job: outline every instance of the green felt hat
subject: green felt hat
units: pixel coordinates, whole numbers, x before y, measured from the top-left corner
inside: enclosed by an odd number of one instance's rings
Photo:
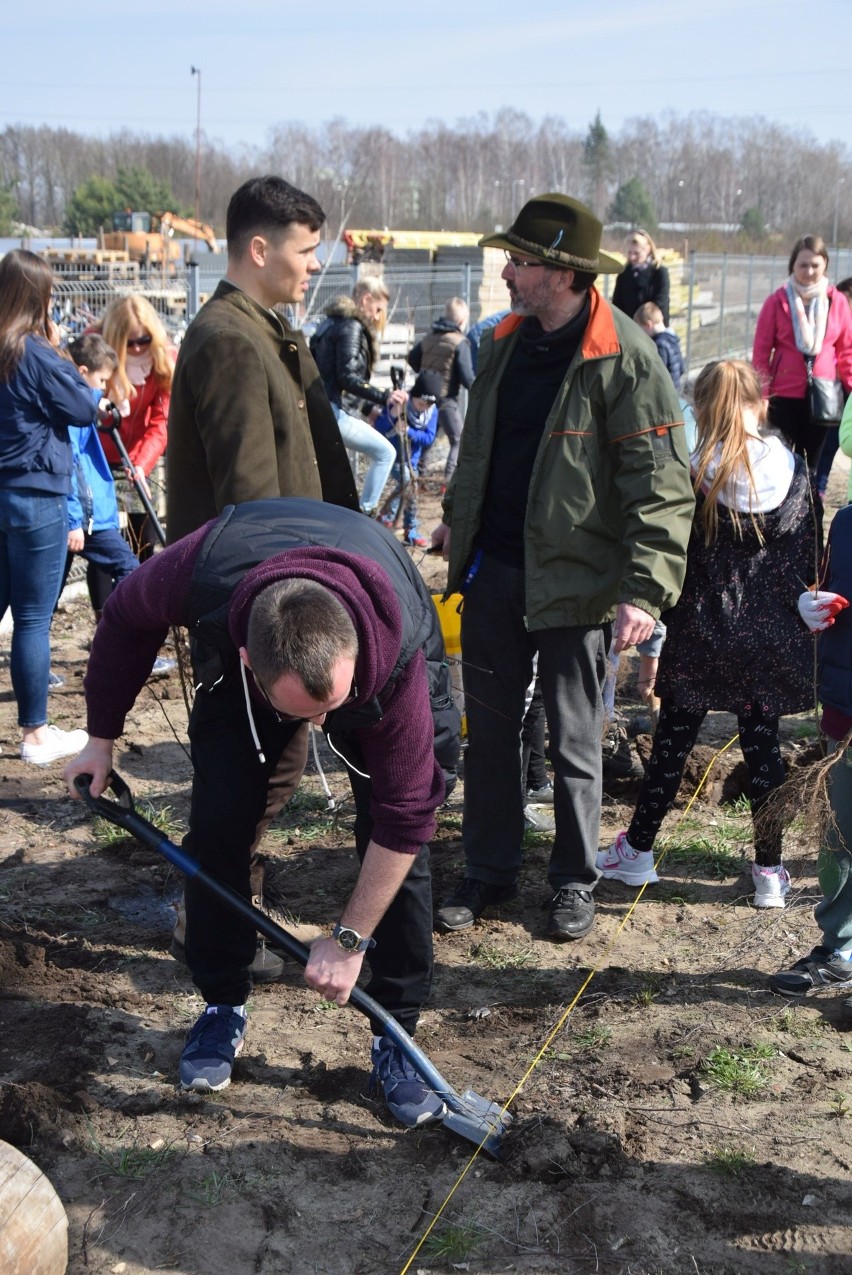
[[[488,235],[481,239],[479,246],[513,250],[560,267],[596,273],[617,274],[623,269],[623,263],[599,250],[603,225],[585,205],[561,193],[548,193],[530,199],[521,209],[516,219],[507,231]]]

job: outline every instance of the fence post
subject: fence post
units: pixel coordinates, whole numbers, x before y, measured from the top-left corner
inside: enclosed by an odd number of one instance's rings
[[[690,369],[691,361],[692,331],[692,320],[695,284],[696,258],[695,250],[691,249],[689,256],[688,294],[687,317],[686,348],[686,368],[688,373]]]
[[[200,268],[197,262],[193,261],[188,264],[187,272],[186,317],[187,324],[195,317],[200,308]]]
[[[720,289],[719,308],[719,330],[718,355],[721,359],[725,353],[723,343],[725,320],[725,300],[727,276],[728,253],[723,253],[722,270]]]
[[[471,266],[469,262],[465,262],[463,265],[462,297],[470,309],[471,304],[472,276]]]
[[[745,357],[750,359],[750,354],[753,344],[753,337],[754,325],[752,321],[752,304],[753,282],[754,254],[750,254],[749,261],[746,302],[746,321],[744,334],[746,350]]]

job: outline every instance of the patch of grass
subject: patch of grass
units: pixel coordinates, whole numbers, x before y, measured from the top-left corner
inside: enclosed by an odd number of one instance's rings
[[[649,975],[644,980],[642,985],[634,995],[633,999],[635,1004],[640,1007],[646,1008],[652,1004],[655,999],[659,996],[661,988],[661,981],[658,975]]]
[[[92,1123],[87,1120],[91,1146],[96,1157],[104,1166],[103,1171],[95,1176],[100,1177],[109,1175],[122,1177],[131,1180],[140,1180],[168,1164],[177,1155],[171,1143],[157,1149],[141,1146],[134,1142],[126,1146],[108,1147],[98,1139]],[[118,1135],[119,1139],[123,1136],[124,1130]]]
[[[192,1190],[187,1192],[191,1199],[207,1207],[214,1207],[222,1203],[223,1199],[236,1189],[236,1183],[229,1172],[221,1173],[214,1170],[204,1177],[198,1185],[197,1190]]]
[[[839,1119],[849,1118],[852,1113],[852,1108],[850,1108],[850,1096],[839,1090],[835,1090],[832,1094],[832,1114]]]
[[[440,1260],[448,1264],[463,1262],[470,1256],[483,1237],[482,1233],[477,1227],[463,1224],[447,1224],[430,1234],[424,1242],[421,1251],[424,1258],[434,1261]]]
[[[718,1089],[743,1096],[750,1096],[759,1092],[767,1086],[769,1079],[766,1061],[776,1055],[776,1050],[766,1044],[743,1049],[730,1049],[722,1047],[713,1050],[702,1063],[701,1070],[710,1082]]]
[[[484,942],[471,946],[470,951],[470,958],[481,966],[491,969],[509,969],[523,967],[533,954],[532,949],[512,948],[501,948],[494,944]]]
[[[722,1146],[718,1146],[711,1149],[707,1157],[709,1166],[716,1172],[725,1177],[736,1178],[741,1177],[745,1170],[755,1163],[755,1157],[753,1153],[745,1150],[739,1150]]]
[[[573,1038],[574,1042],[578,1048],[588,1051],[605,1049],[612,1041],[612,1030],[604,1026],[593,1025],[576,1033]]]
[[[789,1034],[798,1039],[811,1039],[816,1040],[823,1037],[826,1028],[823,1022],[815,1018],[803,1016],[792,1007],[787,1007],[776,1015],[773,1021],[776,1030]],[[820,1043],[825,1043],[821,1039]]]
[[[167,804],[155,805],[149,799],[137,804],[137,812],[145,819],[152,824],[171,841],[180,842],[187,825],[177,816],[173,807]],[[103,848],[111,848],[129,842],[135,842],[135,838],[121,827],[100,816],[95,816],[92,822],[92,836],[97,845]]]
[[[330,1000],[320,997],[314,1007],[314,1012],[322,1013],[323,1012],[335,1011],[341,1008],[336,1001]]]
[[[752,827],[750,806],[747,798],[741,797],[734,802],[720,807],[708,824],[707,818],[688,817],[678,827],[677,832],[661,840],[659,846],[666,851],[664,864],[679,864],[697,875],[703,875],[719,880],[740,874],[746,861],[739,843],[752,841]]]
[[[323,792],[312,792],[305,788],[299,787],[290,798],[283,812],[283,818],[291,818],[295,816],[309,814],[327,814],[327,798]]]
[[[540,847],[551,847],[553,842],[553,832],[541,831],[526,826],[522,840],[522,847],[525,849],[532,849]]]

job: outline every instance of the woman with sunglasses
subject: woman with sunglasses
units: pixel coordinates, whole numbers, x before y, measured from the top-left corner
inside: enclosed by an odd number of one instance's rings
[[[21,759],[41,766],[77,752],[88,740],[85,730],[64,731],[47,722],[47,703],[50,657],[49,630],[65,563],[68,528],[67,496],[71,489],[72,457],[68,428],[90,426],[96,413],[91,391],[71,361],[58,354],[56,330],[48,317],[53,279],[49,266],[32,252],[14,249],[0,260],[0,619],[11,606],[14,628],[11,643],[11,678],[22,734]]]
[[[151,304],[142,296],[132,295],[115,300],[107,309],[100,325],[100,332],[118,356],[119,364],[110,384],[111,395],[122,416],[119,432],[134,468],[128,482],[118,481],[119,505],[123,502],[128,514],[132,547],[142,562],[153,554],[155,536],[138,494],[133,489],[132,483],[145,484],[166,449],[167,423],[175,355],[162,322]],[[114,471],[123,474],[122,461],[111,438],[106,435],[103,440],[105,453]],[[111,588],[106,588],[103,600],[109,595]]]

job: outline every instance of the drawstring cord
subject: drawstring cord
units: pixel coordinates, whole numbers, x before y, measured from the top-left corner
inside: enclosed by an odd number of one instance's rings
[[[260,764],[265,764],[266,760],[265,755],[262,750],[253,715],[249,690],[247,680],[246,667],[241,659],[239,663],[246,709],[249,726],[254,744]]]

